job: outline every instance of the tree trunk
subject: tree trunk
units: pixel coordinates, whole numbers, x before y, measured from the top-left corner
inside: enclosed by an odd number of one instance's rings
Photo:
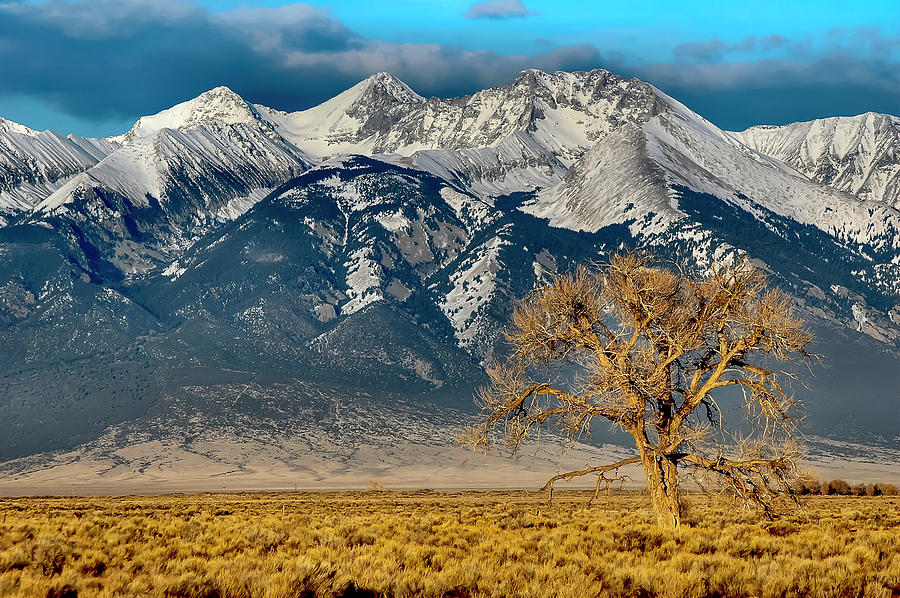
[[[639,446],[642,463],[646,476],[649,490],[659,526],[664,528],[675,529],[681,524],[681,507],[678,495],[678,480],[677,463],[673,460],[655,455],[645,447]]]

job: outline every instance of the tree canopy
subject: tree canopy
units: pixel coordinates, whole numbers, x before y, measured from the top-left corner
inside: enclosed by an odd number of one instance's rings
[[[572,274],[554,275],[548,284],[532,291],[515,310],[506,337],[512,348],[509,358],[488,368],[491,384],[479,392],[485,418],[468,433],[475,445],[488,446],[499,430],[514,450],[544,426],[553,426],[574,440],[588,432],[595,418],[606,420],[633,436],[637,452],[632,458],[553,476],[544,487],[551,490],[555,481],[597,473],[597,488],[622,466],[641,463],[660,526],[677,527],[682,517],[679,496],[679,469],[689,469],[702,485],[714,483],[771,514],[781,500],[794,497],[791,482],[797,471],[796,404],[784,383],[791,374],[782,366],[793,359],[809,357],[806,348],[812,337],[794,313],[789,296],[777,288],[770,288],[763,272],[746,261],[715,267],[699,276],[654,265],[649,258],[635,253],[615,256],[604,269],[579,268]],[[752,425],[744,436],[726,434],[720,401],[738,398]],[[580,374],[565,379],[575,363]],[[727,386],[744,391],[722,393]]]

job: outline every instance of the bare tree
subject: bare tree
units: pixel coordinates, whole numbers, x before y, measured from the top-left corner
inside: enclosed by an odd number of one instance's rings
[[[610,265],[598,273],[582,267],[571,275],[556,275],[548,285],[535,289],[515,310],[507,337],[514,351],[506,362],[489,368],[491,384],[479,393],[486,417],[466,437],[477,445],[488,446],[499,427],[515,452],[524,440],[547,425],[557,426],[573,440],[588,432],[595,417],[606,419],[633,436],[638,453],[632,458],[554,476],[544,487],[552,492],[554,482],[597,473],[597,487],[625,465],[641,463],[660,526],[678,527],[682,515],[679,494],[679,466],[692,470],[701,481],[712,478],[725,489],[771,513],[781,499],[794,497],[792,486],[798,452],[794,431],[796,405],[783,385],[788,372],[772,365],[809,355],[805,348],[812,338],[792,312],[789,298],[777,288],[768,289],[765,274],[747,262],[715,268],[702,277],[650,265],[649,258],[631,254],[612,258]],[[741,439],[728,438],[722,429],[721,388],[738,387],[743,393],[727,393],[731,398],[743,396],[742,406],[752,422],[752,431]],[[574,362],[580,366],[576,380],[566,380]]]

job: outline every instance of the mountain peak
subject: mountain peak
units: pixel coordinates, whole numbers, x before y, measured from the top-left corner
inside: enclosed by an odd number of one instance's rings
[[[565,103],[575,102],[583,107],[594,102],[601,97],[628,96],[641,103],[652,103],[656,95],[651,85],[638,79],[627,79],[602,69],[569,72],[565,71],[546,72],[538,69],[527,69],[518,73],[514,80],[498,89],[539,97],[551,104],[561,101]]]
[[[36,135],[38,132],[26,126],[4,118],[0,117],[0,133],[15,133],[29,135]]]
[[[225,85],[221,85],[202,93],[199,97],[210,95],[221,95],[221,94],[237,96],[239,97],[238,94]]]
[[[361,96],[369,96],[376,95],[393,99],[400,102],[415,103],[423,102],[425,99],[414,91],[403,81],[387,72],[382,71],[374,74],[368,77],[350,89],[359,91]]]
[[[135,124],[130,131],[120,138],[112,139],[126,142],[139,138],[147,137],[162,129],[188,129],[199,125],[213,123],[229,124],[246,123],[256,123],[259,119],[254,109],[239,95],[226,86],[218,86],[201,94],[194,98],[176,105],[153,115],[141,117]]]
[[[230,103],[240,105],[245,105],[247,104],[241,96],[226,86],[218,86],[202,93],[189,102],[209,104],[212,103]]]
[[[565,81],[570,83],[575,82],[583,83],[599,79],[604,79],[616,76],[604,69],[594,69],[587,71],[576,71],[572,72],[564,71],[557,71],[549,72],[534,68],[530,68],[522,70],[518,73],[512,84],[514,85],[529,84],[536,84],[547,86],[557,82]]]
[[[532,68],[523,70],[518,73],[512,83],[514,85],[534,85],[544,83],[550,74],[541,70]]]
[[[275,124],[279,133],[296,143],[300,143],[313,155],[333,155],[337,152],[326,142],[310,142],[314,139],[325,137],[350,143],[345,147],[346,153],[359,153],[361,149],[353,144],[362,139],[371,138],[374,134],[388,130],[393,122],[389,116],[398,112],[403,114],[422,106],[427,101],[403,82],[387,72],[377,72],[334,97],[312,108],[289,114],[278,114],[264,110],[263,114]]]

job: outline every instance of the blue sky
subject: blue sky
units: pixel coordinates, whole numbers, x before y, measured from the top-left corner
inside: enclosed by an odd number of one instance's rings
[[[295,3],[272,0],[251,3],[228,0],[0,0],[0,115],[31,126],[87,135],[108,135],[124,131],[140,115],[152,113],[223,83],[251,101],[293,111],[318,103],[375,71],[388,70],[425,95],[458,95],[510,81],[521,68],[564,69],[603,68],[650,81],[722,127],[736,129],[759,123],[777,123],[873,110],[900,115],[900,4],[897,0],[758,2],[658,1],[472,0],[336,0]]]
[[[472,49],[482,49],[505,53],[530,53],[536,50],[535,40],[542,39],[558,45],[592,43],[602,51],[619,51],[644,60],[670,60],[673,45],[716,38],[736,43],[751,35],[779,34],[785,37],[822,38],[827,31],[855,26],[874,26],[897,33],[900,28],[900,2],[886,0],[871,2],[819,0],[733,2],[636,0],[621,1],[549,0],[532,0],[522,3],[535,14],[531,17],[489,21],[465,18],[465,11],[473,2],[446,0],[402,0],[386,3],[363,0],[311,2],[329,10],[349,27],[365,36],[395,42],[461,44]],[[240,2],[204,2],[212,11],[241,6]]]

